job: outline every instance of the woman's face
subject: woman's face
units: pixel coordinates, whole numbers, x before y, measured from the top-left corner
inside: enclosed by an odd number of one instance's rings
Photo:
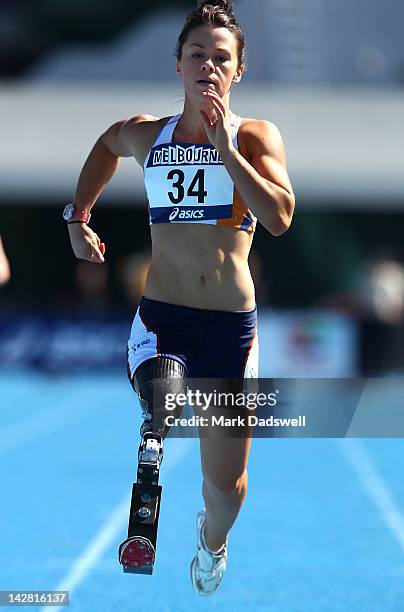
[[[234,82],[239,82],[243,73],[244,67],[238,65],[238,55],[237,38],[228,28],[203,25],[192,30],[183,46],[181,60],[177,60],[177,72],[182,76],[186,96],[190,99],[201,102],[204,98],[203,93],[210,89],[214,91],[222,98],[226,96]]]

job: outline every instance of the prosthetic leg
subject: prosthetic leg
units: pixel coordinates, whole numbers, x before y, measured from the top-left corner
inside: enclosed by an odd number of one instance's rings
[[[184,393],[186,389],[186,371],[182,364],[170,358],[156,357],[145,362],[138,367],[134,375],[133,387],[138,394],[143,413],[144,422],[140,430],[141,440],[138,453],[137,482],[133,484],[128,531],[128,538],[119,546],[119,560],[125,573],[152,574],[155,560],[158,525],[162,488],[159,484],[159,474],[163,456],[163,440],[167,435],[169,428],[165,423],[165,417],[173,412],[165,411],[165,397],[167,393]],[[174,413],[179,416],[178,408]]]

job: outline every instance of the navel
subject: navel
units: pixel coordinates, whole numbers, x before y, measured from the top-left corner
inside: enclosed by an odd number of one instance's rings
[[[202,275],[201,274],[200,279],[201,285],[204,286],[206,282],[206,280],[204,276]]]

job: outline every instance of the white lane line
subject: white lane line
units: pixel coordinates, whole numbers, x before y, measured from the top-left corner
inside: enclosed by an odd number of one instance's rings
[[[90,571],[98,565],[98,560],[113,543],[118,537],[127,524],[131,498],[131,494],[123,496],[124,497],[106,521],[102,527],[75,562],[68,573],[57,586],[54,590],[59,591],[69,591],[70,597],[71,598],[73,591],[83,582]],[[173,449],[166,441],[164,452],[164,458],[162,466],[164,476],[176,466],[184,456],[190,450],[192,439],[176,439],[176,445]],[[63,606],[48,606],[44,608],[44,612],[57,612],[66,608]],[[118,566],[118,559],[116,555],[116,559],[117,566],[116,571],[123,571]]]
[[[83,393],[69,396],[69,400],[64,402],[58,402],[54,405],[38,411],[34,413],[29,417],[19,422],[13,423],[0,429],[0,456],[10,451],[23,446],[27,443],[34,439],[42,437],[55,432],[67,426],[87,418],[98,407],[92,405],[83,399]],[[72,407],[76,404],[76,408]]]
[[[390,529],[404,554],[404,516],[399,507],[392,493],[378,472],[374,464],[370,455],[362,443],[356,439],[336,439],[335,441],[342,453],[350,464],[360,483],[367,493],[381,514],[386,525]]]

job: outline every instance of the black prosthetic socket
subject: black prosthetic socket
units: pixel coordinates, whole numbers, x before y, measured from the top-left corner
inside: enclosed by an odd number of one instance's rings
[[[165,423],[165,418],[169,415],[180,416],[182,408],[178,406],[173,410],[166,410],[166,395],[171,394],[186,393],[187,382],[186,381],[186,369],[180,362],[168,357],[155,357],[144,362],[138,367],[134,375],[133,384],[135,390],[138,394],[140,403],[145,421],[142,425],[140,432],[143,437],[148,431],[158,435],[163,439],[167,436],[169,428]]]

